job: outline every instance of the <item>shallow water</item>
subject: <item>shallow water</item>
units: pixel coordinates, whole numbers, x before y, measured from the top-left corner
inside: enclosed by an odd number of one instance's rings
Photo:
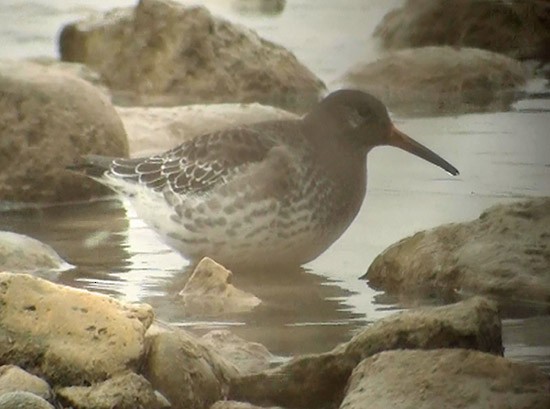
[[[394,242],[419,230],[450,222],[459,222],[475,218],[488,206],[527,197],[550,195],[550,104],[547,98],[521,101],[513,112],[416,119],[393,118],[399,128],[437,152],[461,170],[460,177],[450,177],[439,169],[412,156],[392,148],[378,148],[370,154],[368,164],[369,179],[367,199],[354,223],[328,251],[302,269],[260,278],[235,276],[236,286],[259,295],[266,303],[251,313],[211,318],[188,318],[178,305],[176,294],[183,285],[185,260],[161,243],[155,233],[148,229],[129,208],[115,199],[74,205],[18,210],[0,213],[0,230],[9,230],[32,236],[49,244],[76,267],[53,278],[60,283],[103,292],[124,300],[148,302],[154,306],[160,319],[203,332],[211,328],[226,327],[247,339],[262,342],[274,353],[286,356],[299,353],[324,351],[345,340],[357,329],[400,308],[359,279],[377,254]],[[301,0],[289,1],[282,14],[262,14],[243,9],[239,0],[213,0],[207,2],[215,12],[256,29],[260,34],[289,48],[330,86],[344,70],[357,61],[372,60],[378,53],[369,35],[385,11],[401,1],[349,0],[337,5],[331,0],[315,1]],[[0,57],[16,58],[40,55],[55,56],[55,35],[62,23],[91,12],[87,1],[4,0],[0,5]],[[512,358],[536,363],[550,373],[550,328],[549,306],[530,308],[520,300],[505,309],[504,332],[506,354]],[[110,0],[99,3],[103,9],[131,2]]]

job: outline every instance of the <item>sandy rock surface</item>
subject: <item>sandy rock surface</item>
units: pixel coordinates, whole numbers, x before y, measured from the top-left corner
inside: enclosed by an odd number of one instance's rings
[[[212,15],[206,8],[199,6],[188,6],[167,0],[141,0],[136,7],[116,9],[65,26],[60,35],[59,46],[62,60],[85,63],[99,72],[113,92],[115,100],[126,105],[180,105],[193,103],[246,102],[256,102],[283,107],[290,110],[303,112],[316,102],[324,85],[315,75],[299,62],[294,55],[282,47],[260,38],[256,33]]]
[[[412,310],[396,314],[377,322],[357,335],[348,342],[327,353],[297,357],[279,367],[259,373],[235,378],[231,383],[229,398],[265,406],[276,405],[292,408],[331,408],[337,406],[343,398],[345,386],[355,366],[368,357],[385,350],[408,349],[465,348],[498,354],[502,354],[501,326],[496,305],[482,298],[477,297],[464,302],[443,307]]]
[[[433,46],[402,50],[388,53],[376,61],[352,67],[340,81],[345,87],[359,88],[380,98],[391,111],[406,115],[433,115],[508,110],[519,88],[525,84],[528,75],[521,63],[509,57],[485,50],[470,48],[437,47]]]
[[[40,375],[54,385],[82,385],[104,380],[126,369],[137,368],[144,351],[145,332],[152,322],[153,314],[151,307],[143,304],[123,304],[109,297],[58,285],[27,275],[0,273],[0,361],[20,366]]]
[[[173,107],[116,107],[128,135],[130,151],[130,156],[135,157],[148,156],[166,151],[196,136],[239,126],[269,120],[295,119],[299,116],[274,107],[254,103],[250,104],[231,104],[194,105]]]
[[[66,170],[66,166],[72,164],[79,155],[91,153],[113,156],[128,156],[128,146],[122,122],[108,99],[91,84],[65,71],[25,61],[0,61],[0,161],[2,165],[0,172],[0,196],[4,201],[21,202],[54,202],[85,199],[109,191],[96,183]]]
[[[407,0],[403,6],[388,13],[376,28],[374,36],[380,38],[383,46],[391,49],[437,45],[450,45],[460,47],[475,47],[506,54],[514,58],[550,60],[550,29],[550,15],[548,1],[527,1],[520,0],[502,1],[457,0],[450,2],[446,0]]]
[[[7,231],[0,231],[0,265],[2,269],[14,272],[30,272],[59,271],[68,269],[72,266],[66,262],[57,254],[53,248],[37,240],[27,236]]]
[[[366,275],[370,285],[409,298],[419,298],[433,296],[453,298],[457,294],[478,293],[501,297],[504,301],[508,300],[547,301],[550,297],[550,198],[538,198],[530,200],[494,206],[485,211],[477,220],[464,223],[444,225],[431,230],[419,232],[389,247],[373,261]]]
[[[249,311],[260,304],[262,301],[252,294],[246,292],[237,288],[231,284],[232,272],[208,257],[204,257],[197,265],[186,284],[179,294],[180,300],[182,304],[182,308],[188,315],[195,316],[228,314]]]
[[[346,395],[339,409],[384,409],[389,408],[398,409],[413,408],[417,409],[446,408],[477,409],[493,408],[506,409],[545,409],[550,407],[550,378],[535,367],[512,362],[500,357],[478,351],[457,349],[443,349],[430,351],[416,350],[387,351],[366,359],[355,368],[348,383]]]

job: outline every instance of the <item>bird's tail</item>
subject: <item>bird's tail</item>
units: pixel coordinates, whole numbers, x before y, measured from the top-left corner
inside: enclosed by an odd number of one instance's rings
[[[105,156],[97,155],[86,155],[79,158],[72,164],[66,167],[69,170],[75,171],[86,175],[93,178],[100,178],[104,173],[110,169],[112,162],[114,158]]]

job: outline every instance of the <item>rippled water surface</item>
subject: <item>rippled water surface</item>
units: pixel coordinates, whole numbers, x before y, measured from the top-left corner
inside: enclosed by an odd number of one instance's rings
[[[240,336],[263,343],[279,355],[324,351],[349,338],[353,331],[398,309],[380,293],[371,289],[357,277],[364,274],[375,256],[392,243],[419,230],[450,222],[459,222],[475,218],[488,206],[527,197],[550,195],[550,119],[548,98],[519,101],[513,112],[416,119],[394,118],[399,128],[433,149],[461,170],[460,177],[450,177],[439,169],[412,156],[392,148],[378,148],[370,154],[368,164],[369,179],[367,199],[353,225],[327,252],[302,269],[259,278],[235,275],[236,286],[258,295],[265,303],[251,313],[213,318],[188,318],[178,305],[176,295],[183,285],[187,262],[160,242],[157,236],[142,223],[129,208],[115,199],[75,205],[16,210],[0,213],[0,229],[26,234],[48,243],[76,268],[56,276],[58,282],[110,294],[124,300],[149,302],[155,307],[159,318],[201,331],[216,327],[229,327]],[[256,29],[260,34],[289,48],[330,86],[354,62],[375,59],[378,52],[369,34],[386,11],[401,1],[363,0],[332,1],[290,0],[281,14],[262,14],[243,6],[240,0],[205,1],[217,13]],[[0,58],[17,58],[41,55],[56,56],[55,35],[62,23],[93,12],[88,1],[5,0],[0,3]],[[510,305],[504,321],[504,338],[507,356],[536,363],[550,372],[550,317],[539,311],[549,310],[548,306],[525,313],[525,306]],[[132,2],[111,0],[97,3],[96,9],[106,9]]]

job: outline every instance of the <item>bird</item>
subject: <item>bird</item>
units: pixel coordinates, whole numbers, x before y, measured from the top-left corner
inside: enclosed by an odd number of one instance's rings
[[[440,167],[453,176],[460,172],[443,158],[397,129],[392,123],[386,107],[378,98],[359,90],[343,89],[330,93],[300,119],[265,121],[200,135],[160,154],[142,158],[115,158],[93,155],[82,156],[70,168],[94,179],[128,200],[140,218],[161,236],[163,241],[193,263],[207,256],[233,271],[288,266],[300,266],[318,257],[340,237],[356,217],[365,198],[367,177],[367,154],[375,147],[385,145],[398,147]]]

